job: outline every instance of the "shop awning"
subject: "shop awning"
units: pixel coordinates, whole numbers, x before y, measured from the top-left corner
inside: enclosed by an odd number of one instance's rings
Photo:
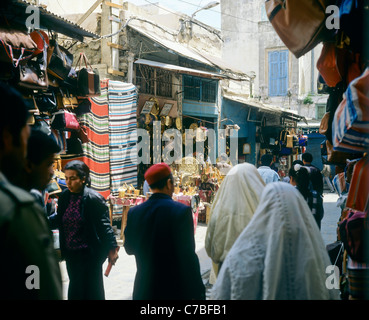
[[[250,99],[243,98],[241,97],[224,94],[223,97],[224,98],[246,105],[257,108],[261,111],[268,113],[280,115],[278,116],[295,121],[303,121],[307,123],[306,119],[295,111],[287,109],[272,105],[266,104]]]
[[[69,37],[82,42],[84,39],[84,37],[94,38],[98,38],[99,35],[87,30],[72,22],[41,7],[38,7],[40,14],[40,28],[43,29],[51,30],[55,32],[63,34]],[[26,12],[26,8],[32,4],[24,0],[9,0],[4,2],[0,4],[2,16],[5,16],[9,24],[15,24],[19,26],[24,26],[26,29],[25,23],[30,14]]]
[[[154,33],[137,26],[131,23],[127,26],[142,35],[150,39],[168,50],[170,50],[184,57],[209,66],[214,67],[210,62],[192,50],[181,44],[175,41],[175,39],[171,40],[161,37]]]
[[[167,70],[173,72],[181,74],[186,74],[201,77],[215,79],[224,79],[225,77],[223,75],[195,69],[178,66],[149,60],[141,59],[139,59],[134,62],[137,64],[141,64],[149,66],[156,68],[159,68]]]

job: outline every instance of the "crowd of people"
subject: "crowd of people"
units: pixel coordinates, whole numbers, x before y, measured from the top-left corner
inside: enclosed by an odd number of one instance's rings
[[[90,171],[86,164],[77,160],[68,162],[64,169],[67,188],[59,197],[57,211],[52,215],[45,214],[43,191],[53,176],[53,162],[60,149],[50,137],[39,131],[31,131],[27,124],[28,114],[27,106],[19,93],[6,85],[0,84],[0,93],[5,104],[13,107],[3,109],[0,125],[0,254],[10,262],[0,264],[0,270],[6,275],[0,295],[0,299],[62,299],[61,276],[50,229],[59,228],[61,256],[66,262],[69,279],[68,299],[105,299],[102,266],[106,258],[113,266],[117,260],[119,248],[110,222],[108,209],[105,199],[90,187]],[[304,153],[301,161],[294,162],[289,172],[289,183],[283,182],[273,168],[271,155],[263,155],[259,169],[248,163],[242,163],[230,168],[213,201],[205,242],[206,250],[213,263],[212,268],[212,299],[339,299],[339,291],[326,287],[326,269],[331,263],[320,232],[321,221],[323,217],[323,177],[319,169],[313,166],[311,153]],[[202,281],[199,261],[195,251],[194,228],[191,208],[173,200],[174,180],[170,167],[163,162],[150,167],[145,174],[145,179],[153,194],[142,204],[131,208],[128,213],[124,247],[127,254],[135,256],[137,268],[132,299],[173,299],[200,300],[206,298],[204,285]],[[26,271],[29,265],[38,266],[40,278],[38,290],[30,290],[25,285],[28,275]]]

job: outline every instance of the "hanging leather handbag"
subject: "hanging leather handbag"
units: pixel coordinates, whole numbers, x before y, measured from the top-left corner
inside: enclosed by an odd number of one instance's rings
[[[67,149],[66,154],[70,155],[73,154],[78,155],[83,153],[83,148],[82,143],[78,136],[78,133],[76,132],[72,132],[70,137],[71,138],[67,139]]]
[[[335,42],[324,42],[322,50],[320,56],[317,62],[317,67],[326,84],[330,87],[334,87],[341,81],[345,78],[345,62],[347,54],[346,50],[337,47]]]
[[[321,120],[319,129],[319,133],[323,135],[327,134],[329,121],[330,116],[330,112],[326,112]]]
[[[326,145],[327,157],[326,156],[327,162],[328,164],[346,166],[346,160],[350,160],[355,159],[361,156],[362,156],[362,154],[337,151],[334,150],[332,144],[327,140],[325,141]]]
[[[325,8],[330,4],[331,0],[266,0],[265,3],[266,12],[269,20],[280,38],[291,52],[298,58],[305,54],[313,48],[320,42],[328,38],[330,33],[325,24],[326,19]]]
[[[356,163],[354,167],[349,189],[346,203],[346,207],[357,210],[364,211],[369,200],[369,181],[368,177],[369,173],[369,158],[368,154]]]
[[[51,121],[51,128],[53,129],[67,131],[79,130],[81,128],[80,127],[79,123],[75,114],[66,110],[60,110],[55,113],[54,113],[52,118]]]
[[[51,134],[50,136],[54,139],[61,149],[60,155],[61,154],[65,154],[66,152],[66,139],[65,135],[63,131],[55,130],[56,129],[51,129]]]
[[[44,69],[43,71],[37,61],[30,60],[26,65],[19,64],[19,78],[18,85],[21,87],[36,90],[46,90],[48,87],[48,80],[47,73]]]
[[[93,69],[84,53],[80,53],[80,55],[77,66],[79,62],[79,68],[77,71],[77,92],[78,96],[85,97],[91,97],[100,95],[100,78],[97,69]],[[85,67],[81,67],[82,61],[85,63]]]
[[[37,104],[38,108],[41,112],[51,112],[57,109],[57,107],[56,98],[54,93],[52,90],[45,92],[34,95],[34,98]]]
[[[78,107],[73,110],[76,114],[78,116],[91,112],[91,101],[87,98],[80,100]]]
[[[56,40],[50,40],[50,45],[48,49],[48,73],[57,78],[62,80],[66,80],[71,69],[73,62],[73,55],[69,51],[58,44]]]
[[[0,61],[1,61],[13,64],[14,67],[17,67],[20,62],[31,58],[37,48],[36,44],[26,32],[17,30],[4,28],[0,28]]]
[[[34,115],[35,120],[34,129],[39,130],[43,132],[48,135],[51,134],[50,124],[50,120],[49,116],[45,115]]]

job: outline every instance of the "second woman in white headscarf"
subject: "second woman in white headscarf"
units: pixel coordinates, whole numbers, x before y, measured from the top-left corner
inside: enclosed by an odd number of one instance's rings
[[[213,203],[205,241],[205,247],[207,252],[213,263],[215,274],[217,274],[217,264],[222,263],[238,236],[247,225],[251,219],[258,205],[261,194],[265,186],[265,184],[254,165],[247,163],[243,163],[235,166],[230,170],[218,190]]]
[[[305,200],[298,190],[289,184],[276,182],[267,185],[262,194],[259,205],[251,221],[239,236],[225,259],[216,282],[212,290],[212,299],[241,300],[279,299],[283,300],[328,299],[339,299],[339,289],[329,289],[330,285],[327,285],[328,277],[332,275],[326,273],[327,266],[331,265],[323,240],[317,225]]]

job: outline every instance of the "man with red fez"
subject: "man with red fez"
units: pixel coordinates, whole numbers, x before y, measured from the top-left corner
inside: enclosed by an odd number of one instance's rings
[[[140,205],[131,208],[128,213],[127,224],[125,231],[125,241],[124,246],[128,255],[135,255],[137,270],[134,284],[133,295],[133,300],[183,299],[187,300],[194,299],[205,299],[205,288],[202,281],[199,261],[195,251],[194,228],[191,208],[181,203],[171,200],[174,189],[174,180],[169,166],[165,163],[158,163],[146,170],[145,177],[153,193],[147,201]]]

